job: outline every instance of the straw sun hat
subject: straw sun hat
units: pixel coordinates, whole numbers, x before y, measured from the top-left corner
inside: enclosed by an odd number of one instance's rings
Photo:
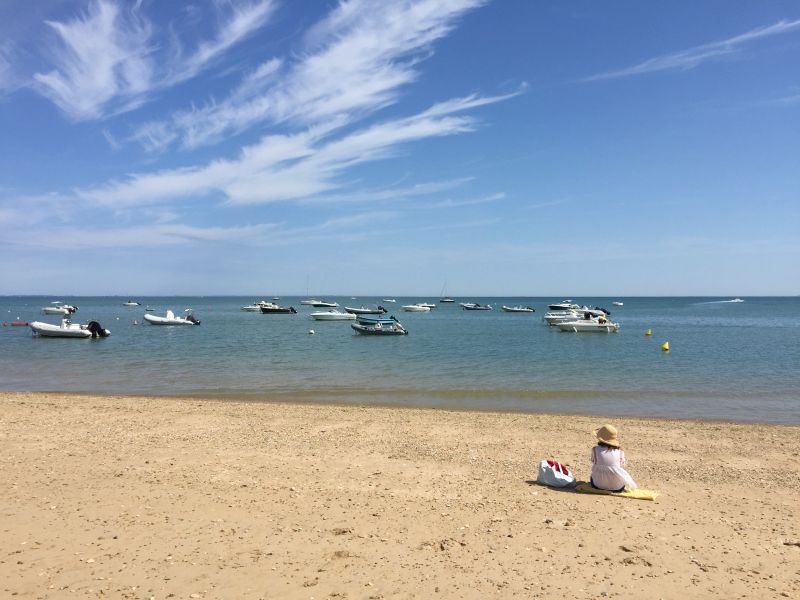
[[[597,439],[607,445],[615,448],[619,448],[620,444],[619,444],[617,428],[609,424],[605,424],[595,432]]]

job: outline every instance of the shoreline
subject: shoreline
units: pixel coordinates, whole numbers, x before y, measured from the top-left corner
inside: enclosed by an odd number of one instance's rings
[[[363,389],[359,391],[351,390],[326,394],[318,391],[250,393],[244,392],[155,394],[143,393],[111,393],[91,391],[31,390],[0,390],[0,396],[19,395],[60,395],[64,396],[118,398],[122,399],[141,398],[167,400],[194,400],[242,403],[292,405],[296,404],[323,407],[355,407],[397,409],[439,410],[452,412],[558,416],[566,418],[586,418],[628,420],[647,420],[689,422],[716,424],[728,424],[800,427],[800,416],[791,420],[767,420],[739,419],[708,416],[677,416],[665,414],[646,414],[597,410],[581,412],[582,406],[573,411],[530,408],[515,406],[481,406],[446,402],[438,403],[423,400],[417,403],[376,400],[374,396],[421,397],[405,390],[392,391]],[[349,396],[372,398],[367,404],[356,399],[344,400]],[[470,397],[491,397],[491,392],[480,391]],[[596,397],[596,392],[579,392],[587,398]],[[458,393],[442,391],[442,395],[456,397]],[[546,391],[540,397],[537,392],[531,395],[544,399],[548,398]],[[644,395],[631,392],[629,400]],[[609,398],[616,398],[619,393],[607,392]],[[425,397],[439,397],[427,390]],[[686,394],[677,397],[691,398]]]
[[[228,400],[211,398],[117,396],[0,392],[0,479],[6,483],[0,502],[3,520],[0,542],[0,591],[24,598],[60,598],[70,594],[127,598],[371,598],[416,597],[467,598],[654,597],[663,598],[794,597],[800,590],[800,499],[800,426],[616,417],[631,473],[640,486],[662,493],[655,503],[587,495],[535,485],[537,461],[550,455],[573,465],[579,479],[586,480],[593,430],[604,421],[603,417],[510,412]]]

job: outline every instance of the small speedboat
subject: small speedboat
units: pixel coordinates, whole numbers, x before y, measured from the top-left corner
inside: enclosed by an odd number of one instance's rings
[[[355,315],[376,314],[384,314],[388,312],[385,308],[379,305],[375,308],[367,308],[362,305],[360,308],[349,307],[345,306],[344,309],[347,312]]]
[[[572,321],[566,321],[558,323],[557,326],[564,332],[572,332],[576,333],[583,332],[591,332],[610,333],[619,331],[620,325],[609,320],[603,317],[590,317]]]
[[[440,298],[439,302],[442,303],[454,303],[455,301],[455,300],[449,297],[442,297],[444,298]]]
[[[519,305],[511,307],[503,305],[502,310],[506,312],[519,313],[531,313],[535,312],[535,309],[529,306],[523,306]]]
[[[104,328],[96,321],[91,321],[85,325],[76,323],[71,323],[70,319],[63,319],[59,325],[35,321],[29,324],[34,334],[43,337],[53,337],[83,339],[96,338],[102,338],[110,335],[110,331]]]
[[[123,306],[132,307],[136,306],[140,306],[142,304],[139,302],[130,300],[123,303]]]
[[[324,311],[312,312],[310,316],[316,320],[325,321],[354,320],[357,318],[355,313],[345,312],[337,310]]]
[[[486,311],[493,310],[491,305],[482,305],[478,303],[465,303],[461,305],[464,310],[477,311]]]
[[[548,308],[553,311],[562,311],[578,309],[581,307],[574,303],[569,299],[568,299],[561,302],[548,305]]]
[[[77,311],[78,307],[70,305],[57,303],[53,306],[42,307],[42,313],[52,315],[60,315],[69,316]]]
[[[623,306],[624,304],[623,302],[619,301],[614,301],[613,300],[612,305],[619,306]]]
[[[267,302],[260,306],[261,313],[266,314],[296,314],[297,310],[293,307],[283,307],[279,305],[275,304],[271,302]]]
[[[431,308],[428,306],[417,303],[419,304],[402,305],[402,309],[407,312],[430,312]]]
[[[358,333],[364,335],[407,335],[408,331],[401,325],[394,316],[389,317],[383,316],[369,316],[366,315],[357,317],[357,322],[350,325]]]
[[[172,310],[167,310],[165,317],[147,314],[144,315],[144,320],[153,325],[163,325],[167,326],[180,325],[200,325],[200,321],[195,318],[189,309],[187,309],[185,317],[180,317],[175,315]]]
[[[392,303],[396,303],[396,299],[384,298],[381,300],[384,302]]]
[[[314,307],[330,308],[334,308],[339,306],[339,304],[335,302],[328,302],[323,300],[315,299],[306,299],[308,300],[303,300],[299,303],[303,305],[308,305]]]

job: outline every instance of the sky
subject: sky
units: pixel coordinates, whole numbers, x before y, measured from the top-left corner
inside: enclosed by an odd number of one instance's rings
[[[0,5],[0,294],[145,295],[325,295],[520,296],[797,295],[800,287],[800,4],[794,1],[678,0],[666,3],[631,1],[444,0],[370,1],[209,0],[192,3],[108,0],[37,2],[6,0]]]

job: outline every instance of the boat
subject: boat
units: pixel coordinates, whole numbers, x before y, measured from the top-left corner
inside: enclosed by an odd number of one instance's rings
[[[428,306],[420,304],[412,304],[408,305],[402,305],[402,309],[407,312],[430,312],[432,309]]]
[[[440,297],[439,302],[442,303],[452,303],[456,302],[452,298],[448,296],[446,292],[447,290],[447,283],[445,282],[440,293]]]
[[[259,306],[261,313],[266,314],[296,314],[297,311],[292,307],[283,307],[278,305],[271,302],[267,302]]]
[[[100,338],[108,337],[111,332],[102,327],[97,321],[91,321],[85,325],[71,322],[70,320],[65,318],[58,325],[47,323],[34,321],[29,324],[34,334],[43,337],[54,337],[79,339]]]
[[[506,312],[519,313],[531,313],[535,312],[535,309],[529,306],[523,306],[519,305],[511,307],[503,305],[502,310]]]
[[[542,318],[542,320],[553,326],[561,322],[572,321],[580,319],[582,315],[573,309],[569,311],[555,311],[546,313]]]
[[[142,304],[139,302],[130,300],[123,303],[124,306],[132,307],[135,306],[139,306]]]
[[[417,303],[419,306],[426,307],[433,309],[437,307],[437,305],[432,303],[428,303],[420,302],[422,303]]]
[[[441,303],[453,303],[456,301],[455,300],[449,297],[442,297],[444,298],[440,298],[439,301]]]
[[[381,300],[384,302],[392,303],[396,303],[396,299],[384,298]]]
[[[344,309],[347,313],[350,313],[355,315],[374,314],[384,314],[388,312],[385,308],[379,305],[375,308],[367,308],[362,305],[360,308],[349,307],[345,306]]]
[[[335,310],[329,310],[327,311],[322,311],[312,312],[310,316],[316,320],[327,321],[350,320],[354,320],[357,318],[356,314]]]
[[[43,314],[68,316],[76,312],[78,308],[77,306],[62,304],[56,301],[55,306],[42,307],[42,312]]]
[[[464,310],[477,311],[486,311],[493,310],[491,305],[482,305],[478,303],[465,303],[461,305]]]
[[[261,305],[257,303],[254,303],[254,304],[242,306],[240,310],[242,311],[249,312],[260,312]]]
[[[569,299],[568,299],[561,302],[548,305],[549,309],[554,311],[565,310],[579,309],[581,307],[574,303]]]
[[[184,317],[176,316],[172,310],[167,310],[164,317],[148,314],[143,315],[144,320],[153,325],[175,326],[180,325],[200,325],[200,321],[194,317],[190,309],[185,309],[186,316]]]
[[[315,307],[319,307],[334,308],[339,306],[339,304],[335,302],[328,302],[323,300],[315,299],[307,299],[301,301],[300,304]]]
[[[619,301],[614,301],[613,300],[612,305],[619,306],[623,306],[624,304],[623,302]]]
[[[592,332],[609,333],[616,332],[621,328],[619,324],[611,321],[603,317],[593,317],[589,316],[582,319],[557,323],[557,325],[561,331],[578,333],[581,332]]]
[[[399,322],[395,317],[374,316],[365,315],[357,317],[357,322],[350,325],[358,333],[364,335],[407,335],[408,331]]]

